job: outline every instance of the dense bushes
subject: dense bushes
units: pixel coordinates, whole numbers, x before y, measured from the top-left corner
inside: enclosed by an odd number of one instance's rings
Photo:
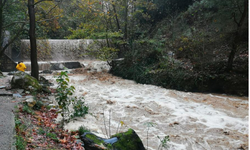
[[[144,63],[129,61],[131,60],[127,57],[123,60],[117,60],[113,61],[112,66],[111,72],[115,75],[120,76],[124,78],[134,80],[139,83],[146,84],[150,84],[164,87],[165,88],[174,89],[183,91],[198,92],[205,92],[233,94],[233,95],[246,96],[248,95],[248,75],[245,73],[236,73],[230,72],[232,73],[225,72],[216,67],[221,66],[226,66],[221,62],[216,62],[219,64],[209,64],[211,65],[206,64],[207,68],[203,71],[196,71],[183,68],[183,64],[173,63],[174,64],[168,63],[164,64],[164,67],[161,66],[161,63],[151,64],[151,67],[147,67]]]
[[[170,11],[168,15],[164,16],[162,20],[150,28],[148,33],[143,34],[146,36],[139,36],[137,40],[131,38],[125,53],[124,60],[113,60],[111,72],[116,75],[121,76],[125,78],[134,80],[140,83],[158,85],[167,88],[188,91],[226,93],[231,94],[244,95],[248,95],[248,42],[247,34],[248,32],[247,21],[243,22],[240,30],[236,28],[237,24],[232,16],[232,12],[237,17],[234,19],[239,20],[241,15],[239,10],[243,10],[243,0],[240,0],[236,6],[234,1],[200,0],[193,3],[186,2],[191,5],[184,4],[189,8],[181,8],[180,11]],[[232,70],[228,72],[227,68],[229,55],[232,49],[232,44],[235,38],[236,29],[241,38],[237,45],[237,49]],[[148,12],[152,16],[160,11],[161,7]],[[162,6],[172,1],[165,1]],[[160,1],[154,1],[156,6]]]

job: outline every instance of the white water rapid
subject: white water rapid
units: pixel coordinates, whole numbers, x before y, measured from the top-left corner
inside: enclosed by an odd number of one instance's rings
[[[70,84],[74,85],[76,89],[75,95],[80,96],[84,96],[86,104],[89,106],[89,114],[82,118],[78,118],[74,121],[67,123],[65,128],[71,130],[77,130],[80,126],[84,126],[94,132],[99,136],[106,137],[106,133],[104,123],[104,115],[108,132],[110,127],[111,135],[115,134],[119,123],[123,120],[124,124],[120,129],[120,133],[130,128],[134,129],[142,140],[146,149],[153,150],[157,150],[160,143],[158,136],[161,138],[169,134],[170,140],[167,144],[169,150],[231,150],[242,149],[248,146],[248,97],[235,97],[223,95],[194,93],[166,89],[151,85],[138,84],[133,81],[122,79],[101,71],[107,69],[103,62],[98,62],[91,61],[82,63],[98,72],[94,73],[83,69],[78,69],[77,71],[71,70],[72,73],[69,74]],[[56,78],[50,75],[43,75],[54,83]],[[147,128],[146,123],[153,123],[152,127]]]

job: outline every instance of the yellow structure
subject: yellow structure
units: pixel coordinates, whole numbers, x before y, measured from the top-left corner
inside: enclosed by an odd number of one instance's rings
[[[19,62],[16,67],[17,70],[22,71],[24,72],[26,68],[25,64],[23,62]]]

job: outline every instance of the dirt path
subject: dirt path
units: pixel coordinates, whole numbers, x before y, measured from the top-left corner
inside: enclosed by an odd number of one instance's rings
[[[14,110],[14,106],[17,105],[18,101],[19,100],[15,99],[11,96],[0,96],[0,149],[3,150],[15,150],[15,139],[14,141],[15,135],[15,126],[13,110]],[[4,77],[0,78],[0,86],[8,86],[8,84],[10,77]],[[11,93],[8,91],[6,91],[3,89],[0,90],[0,95],[8,95]]]

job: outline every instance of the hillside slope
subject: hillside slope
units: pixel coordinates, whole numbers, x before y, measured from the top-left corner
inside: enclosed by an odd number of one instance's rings
[[[134,41],[134,50],[126,53],[125,57],[123,61],[114,61],[111,71],[113,74],[137,81],[141,83],[152,84],[174,89],[186,91],[223,93],[244,96],[248,95],[248,14],[244,14],[244,0],[240,0],[236,5],[232,2],[213,0],[210,1],[204,0],[194,2],[185,12],[172,13],[155,25],[154,29],[150,31],[150,36]],[[230,53],[235,48],[234,62],[231,69],[228,69],[228,61]]]

